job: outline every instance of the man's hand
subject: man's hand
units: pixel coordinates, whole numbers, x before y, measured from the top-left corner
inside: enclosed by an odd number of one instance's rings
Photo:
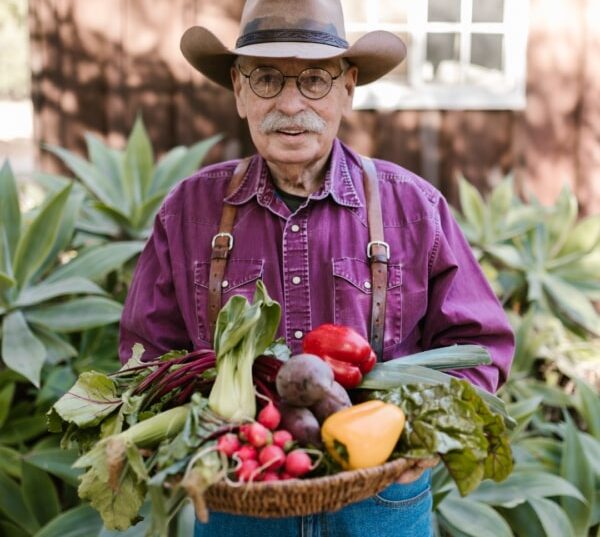
[[[415,465],[403,473],[401,477],[397,481],[397,483],[406,484],[411,482],[419,478],[426,469],[431,468],[435,466],[439,463],[439,457],[434,457],[436,458],[419,460]]]

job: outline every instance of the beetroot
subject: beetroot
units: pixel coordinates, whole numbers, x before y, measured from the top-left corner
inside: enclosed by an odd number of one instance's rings
[[[313,405],[321,399],[330,391],[334,378],[333,371],[330,366],[317,356],[309,354],[299,354],[292,357],[280,368],[276,378],[277,391],[284,401],[290,405],[302,407]]]

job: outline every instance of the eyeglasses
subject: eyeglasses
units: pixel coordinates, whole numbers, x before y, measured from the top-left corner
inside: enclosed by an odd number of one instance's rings
[[[256,67],[248,74],[244,73],[238,66],[239,73],[248,79],[251,89],[257,96],[267,99],[273,98],[280,94],[285,84],[286,78],[295,78],[297,87],[301,94],[308,99],[317,100],[326,96],[330,91],[334,81],[344,73],[344,69],[336,76],[332,76],[327,70],[319,68],[307,68],[295,76],[285,75],[277,69],[272,67]]]

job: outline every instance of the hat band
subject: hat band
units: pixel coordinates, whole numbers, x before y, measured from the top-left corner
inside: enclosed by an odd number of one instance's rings
[[[309,30],[287,29],[272,29],[268,30],[261,30],[245,34],[239,37],[236,43],[236,48],[239,48],[251,45],[274,42],[303,42],[320,44],[333,46],[339,48],[346,49],[350,46],[347,41],[339,37],[326,32]]]

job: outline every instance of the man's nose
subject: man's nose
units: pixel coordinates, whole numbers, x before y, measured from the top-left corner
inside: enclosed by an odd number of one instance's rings
[[[292,115],[306,108],[306,99],[302,94],[297,86],[297,78],[284,78],[284,85],[282,90],[277,97],[277,108],[281,111],[288,115]]]

